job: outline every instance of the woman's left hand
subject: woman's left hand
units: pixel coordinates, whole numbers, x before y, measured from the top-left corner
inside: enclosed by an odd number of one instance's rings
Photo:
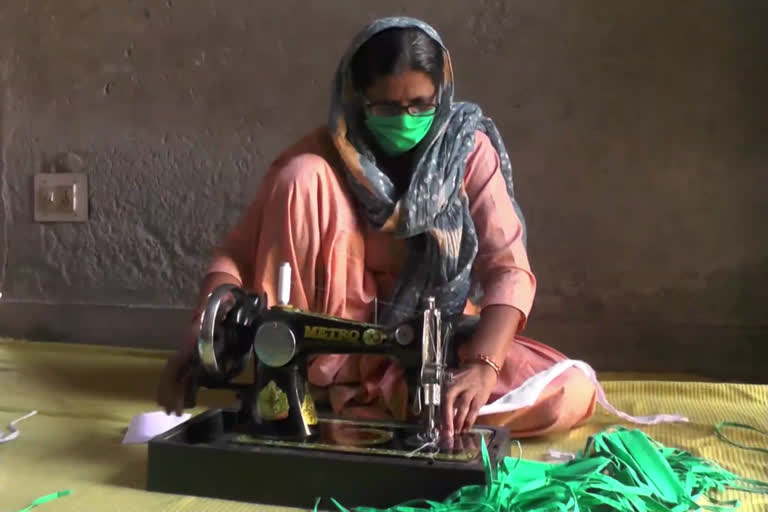
[[[492,367],[479,362],[466,365],[453,375],[453,381],[449,384],[443,399],[443,428],[445,433],[450,436],[455,432],[466,432],[472,428],[476,420],[480,408],[487,403],[497,379],[497,375]]]

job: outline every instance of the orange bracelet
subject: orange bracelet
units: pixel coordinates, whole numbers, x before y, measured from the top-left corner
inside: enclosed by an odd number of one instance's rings
[[[479,362],[491,367],[494,371],[498,377],[500,373],[500,369],[499,365],[494,362],[490,357],[484,354],[478,354],[467,361],[469,362]]]

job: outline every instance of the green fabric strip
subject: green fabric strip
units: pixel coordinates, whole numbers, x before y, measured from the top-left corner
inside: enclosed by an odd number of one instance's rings
[[[485,445],[481,448],[487,481],[485,486],[474,485],[461,488],[442,502],[416,500],[386,509],[359,507],[351,510],[357,512],[601,512],[608,510],[623,512],[685,512],[691,510],[722,512],[732,511],[739,506],[739,500],[719,501],[711,494],[728,490],[768,494],[768,483],[742,478],[709,461],[680,450],[664,447],[639,430],[631,430],[617,427],[605,431],[589,439],[584,450],[574,460],[564,463],[550,463],[507,457],[493,469]],[[339,511],[351,512],[342,505],[331,499]]]
[[[743,449],[761,452],[764,453],[768,453],[768,442],[767,440],[764,447],[748,446],[740,444],[730,439],[722,432],[723,428],[737,428],[751,431],[768,436],[768,431],[763,430],[749,425],[731,422],[720,422],[715,427],[715,435],[721,440],[733,446]]]

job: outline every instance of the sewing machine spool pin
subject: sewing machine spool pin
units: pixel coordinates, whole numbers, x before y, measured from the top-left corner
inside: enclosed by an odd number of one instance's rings
[[[291,288],[292,286],[291,267],[289,263],[285,262],[281,264],[279,269],[278,284],[278,292],[277,303],[281,306],[288,306],[290,303]]]

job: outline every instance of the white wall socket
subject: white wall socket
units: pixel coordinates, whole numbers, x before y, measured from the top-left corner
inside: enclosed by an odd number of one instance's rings
[[[83,173],[42,173],[34,175],[34,221],[39,222],[83,222],[88,220],[88,196],[87,175]]]

